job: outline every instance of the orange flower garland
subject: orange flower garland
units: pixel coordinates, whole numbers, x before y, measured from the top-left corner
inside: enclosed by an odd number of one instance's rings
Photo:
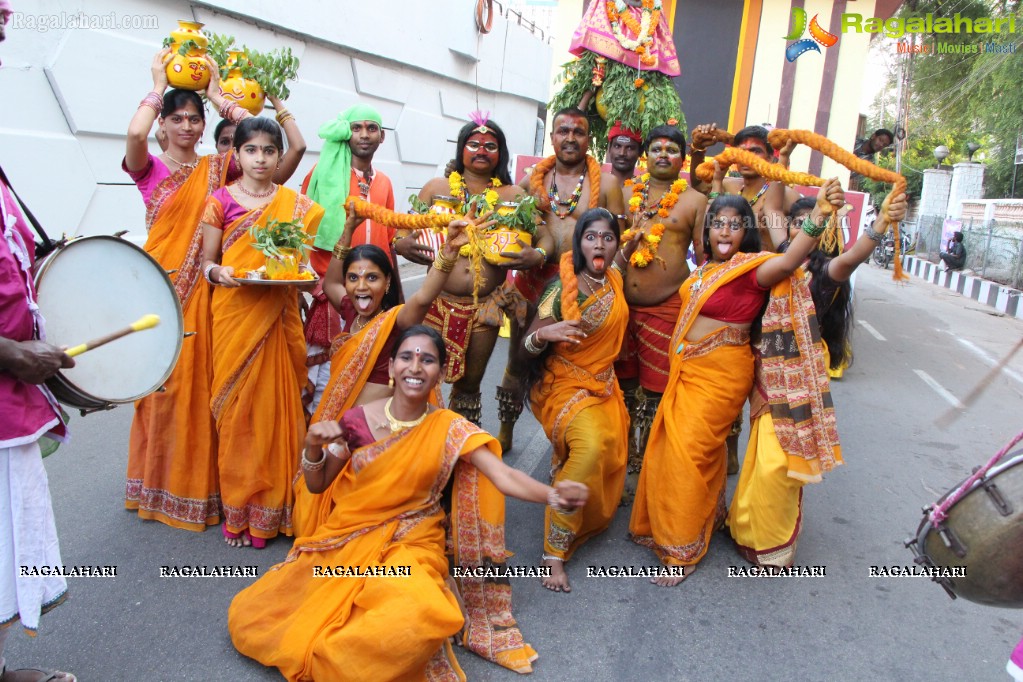
[[[544,159],[536,164],[530,177],[530,191],[536,199],[538,208],[544,212],[551,210],[550,199],[544,185],[544,180],[547,173],[554,169],[557,160],[555,154]],[[600,164],[591,156],[587,154],[586,159],[590,185],[590,199],[588,208],[595,208],[599,205],[601,170]]]
[[[582,319],[578,303],[578,278],[574,268],[572,252],[570,251],[562,254],[559,265],[560,269],[560,280],[562,285],[561,300],[562,321]]]
[[[637,21],[624,2],[617,2],[613,0],[606,0],[605,5],[605,12],[615,38],[622,48],[635,52],[643,64],[649,66],[655,63],[654,57],[649,54],[646,45],[651,43],[660,21],[661,11],[661,2],[657,0],[642,0],[642,21]],[[622,25],[628,28],[637,37],[633,38],[628,38],[622,30]]]
[[[687,182],[681,178],[673,182],[670,188],[663,193],[655,208],[645,209],[644,204],[648,194],[648,183],[650,176],[647,172],[639,178],[640,182],[632,181],[633,194],[629,201],[629,211],[634,214],[634,224],[638,221],[640,212],[644,211],[646,219],[656,215],[660,218],[667,218],[679,199],[680,194],[687,190]],[[662,221],[651,225],[649,232],[644,236],[643,243],[635,250],[630,258],[630,264],[636,267],[645,267],[655,260],[660,261],[662,267],[666,267],[665,261],[657,256],[658,247],[666,228]],[[632,239],[636,233],[636,228],[629,228],[622,236],[623,243]]]

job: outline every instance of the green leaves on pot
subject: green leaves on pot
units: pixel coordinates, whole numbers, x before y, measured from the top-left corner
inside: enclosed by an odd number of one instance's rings
[[[293,55],[290,47],[278,48],[270,52],[262,53],[243,45],[249,63],[240,65],[243,77],[255,80],[268,95],[272,95],[282,100],[286,100],[291,95],[286,83],[296,79],[299,66],[299,59]]]
[[[408,201],[410,205],[410,213],[422,215],[426,214],[430,212],[430,206],[421,200],[419,198],[417,194],[413,193],[409,197]]]
[[[535,196],[530,195],[518,195],[515,200],[519,204],[514,211],[506,215],[499,215],[495,214],[493,218],[498,225],[526,232],[534,236],[536,232],[536,219],[538,212]]]

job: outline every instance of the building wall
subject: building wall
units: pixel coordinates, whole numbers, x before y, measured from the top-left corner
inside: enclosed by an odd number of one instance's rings
[[[456,134],[472,109],[488,110],[507,133],[512,152],[533,152],[538,104],[547,101],[552,48],[525,29],[498,16],[489,35],[476,33],[472,4],[456,0],[394,3],[385,11],[380,3],[325,3],[315,1],[222,0],[198,4],[174,0],[93,0],[86,7],[72,0],[15,0],[14,9],[26,15],[8,25],[7,40],[0,45],[0,87],[6,106],[0,108],[0,158],[11,181],[52,236],[64,232],[73,235],[109,234],[126,228],[136,240],[143,238],[144,208],[138,192],[121,168],[126,127],[140,100],[152,87],[150,64],[164,37],[183,19],[201,20],[213,32],[233,35],[239,43],[265,50],[288,45],[302,63],[287,106],[296,118],[309,149],[290,185],[295,188],[317,159],[321,144],[316,132],[321,124],[358,100],[379,108],[387,135],[373,164],[392,178],[399,207],[453,156]],[[132,25],[155,20],[155,29],[53,28],[43,31],[27,28],[29,16],[48,23],[83,11],[95,23],[108,15]],[[211,112],[201,153],[213,152],[212,132],[218,118]],[[150,150],[160,153],[153,139]]]

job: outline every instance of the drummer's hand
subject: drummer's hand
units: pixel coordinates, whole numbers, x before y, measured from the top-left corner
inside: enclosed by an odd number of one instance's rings
[[[313,447],[326,444],[345,441],[345,435],[344,430],[338,421],[330,420],[317,422],[313,424],[308,428],[305,440],[306,447]]]
[[[215,273],[215,279],[218,284],[227,287],[238,287],[242,285],[233,279],[234,269],[232,266],[217,266]]]
[[[397,254],[414,263],[425,265],[429,265],[433,263],[435,255],[434,250],[416,240],[416,233],[414,232],[399,239],[394,242],[394,249]]]
[[[38,340],[18,341],[7,339],[0,339],[0,370],[9,373],[19,380],[30,384],[41,384],[62,369],[75,367],[75,360],[67,355],[62,348]]]
[[[161,95],[165,92],[169,85],[166,73],[166,65],[168,61],[174,57],[171,48],[165,48],[155,55],[151,68],[154,87],[153,91]]]

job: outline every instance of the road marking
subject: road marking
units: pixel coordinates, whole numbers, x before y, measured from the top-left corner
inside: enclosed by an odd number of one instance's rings
[[[417,275],[409,277],[405,277],[401,279],[402,284],[412,281],[418,280],[423,278],[428,274],[424,272],[424,273]]]
[[[932,377],[924,371],[916,368],[914,372],[929,386],[940,396],[955,408],[962,409],[965,407],[957,398],[942,386]]]
[[[990,367],[994,367],[998,364],[999,360],[975,344],[962,338],[954,337],[958,342],[977,356],[986,364]],[[1004,367],[1002,372],[1022,385],[1023,383],[1023,375],[1008,367]],[[953,336],[950,332],[945,332]]]
[[[871,325],[867,322],[863,320],[858,320],[858,323],[862,326],[872,335],[877,339],[884,342],[887,339]]]

